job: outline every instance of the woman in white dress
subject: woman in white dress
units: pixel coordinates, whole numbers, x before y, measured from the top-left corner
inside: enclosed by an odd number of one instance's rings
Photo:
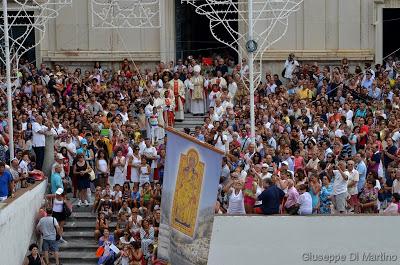
[[[229,199],[228,204],[227,214],[246,214],[244,204],[244,196],[243,191],[244,185],[242,181],[238,180],[229,180],[228,184],[225,186],[224,190],[227,194]]]
[[[142,187],[145,183],[149,182],[150,184],[150,178],[151,169],[149,165],[147,163],[146,157],[144,156],[141,157],[141,162],[139,170],[139,177],[140,187]]]
[[[133,148],[133,154],[129,157],[128,164],[129,165],[131,166],[131,179],[134,183],[134,185],[138,190],[139,186],[139,172],[141,161],[141,155],[140,157],[139,150],[140,150],[139,146],[135,145]]]
[[[157,73],[154,73],[153,75],[153,79],[151,80],[151,84],[154,89],[160,91],[163,87],[163,82],[159,77]]]
[[[114,178],[114,185],[116,184],[123,185],[126,179],[125,171],[126,161],[125,157],[122,155],[122,151],[120,148],[117,152],[117,155],[114,157],[113,162],[113,166],[115,167]]]
[[[99,151],[98,149],[96,160],[96,174],[99,181],[99,185],[104,189],[107,183],[108,184],[109,183],[108,179],[109,173],[108,159],[104,150],[105,149],[100,149]]]

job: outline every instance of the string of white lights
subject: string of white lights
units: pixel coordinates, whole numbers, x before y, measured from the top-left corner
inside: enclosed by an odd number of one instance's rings
[[[137,28],[156,28],[160,27],[160,0],[91,0],[92,24],[92,28],[128,28],[132,29]]]
[[[248,51],[247,47],[249,20],[248,0],[181,0],[181,2],[193,5],[196,9],[196,13],[206,16],[209,20],[209,25],[211,33],[216,40],[230,47],[238,53],[239,58],[245,58]],[[252,18],[251,26],[253,30],[253,39],[257,45],[257,48],[254,52],[253,60],[256,62],[254,72],[254,85],[257,86],[261,80],[262,66],[263,56],[266,50],[283,37],[287,30],[289,23],[289,15],[298,10],[304,0],[252,0]],[[245,85],[249,81],[248,76],[244,75],[243,77]]]
[[[119,29],[143,29],[160,28],[160,0],[91,0],[92,26],[93,28],[104,29],[115,29],[118,34],[118,37],[122,43],[125,50],[127,51],[137,73],[141,75],[140,70],[136,64],[134,59]]]
[[[38,45],[42,41],[46,29],[46,25],[48,20],[57,16],[60,9],[66,5],[71,3],[72,0],[13,0],[15,1],[2,0],[2,15],[0,19],[3,23],[0,32],[0,45],[1,49],[0,60],[5,65],[6,71],[7,106],[8,118],[9,136],[9,151],[10,161],[14,156],[13,116],[12,99],[12,72],[17,73],[18,67],[12,71],[11,67],[17,65],[21,56]],[[30,37],[32,32],[37,34],[40,37],[36,38],[30,43],[26,42]],[[18,29],[20,34],[12,35],[13,29]],[[9,12],[8,3],[12,8],[13,12]]]
[[[8,11],[8,23],[9,25],[8,29],[9,33],[13,32],[14,29],[18,29],[19,32],[24,31],[20,34],[9,34],[9,39],[11,56],[10,61],[14,62],[18,62],[20,57],[24,55],[28,51],[36,47],[43,40],[46,30],[46,24],[49,19],[55,18],[59,15],[59,11],[64,7],[71,4],[73,0],[14,0],[9,2],[12,12]],[[3,26],[0,30],[0,60],[4,65],[5,63],[4,37],[5,37]],[[32,32],[37,32],[35,40],[33,44],[27,45],[27,40]],[[4,21],[4,11],[1,12],[0,21]]]

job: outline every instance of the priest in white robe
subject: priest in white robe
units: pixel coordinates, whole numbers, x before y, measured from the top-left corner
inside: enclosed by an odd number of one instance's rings
[[[200,74],[201,68],[199,65],[195,65],[197,66],[194,66],[194,74],[192,78],[191,79],[191,83],[193,84],[191,94],[191,113],[194,115],[203,115],[205,112],[205,95],[206,95],[204,87],[205,87],[205,81],[204,77]]]
[[[212,90],[209,95],[209,107],[215,107],[216,105],[215,101],[220,98],[221,94],[222,93],[218,90],[220,90],[217,84],[213,84],[212,86]]]
[[[184,114],[185,94],[185,86],[183,82],[179,79],[179,73],[175,73],[174,76],[173,81],[172,79],[169,83],[174,95],[175,101],[175,120],[178,121],[182,121],[184,118]]]
[[[223,76],[222,78],[222,73],[221,71],[217,71],[217,76],[212,79],[211,80],[211,85],[217,84],[220,89],[225,88],[227,88],[227,82],[225,78]]]
[[[164,128],[163,127],[165,126],[164,117],[163,113],[165,108],[165,101],[162,97],[161,99],[160,92],[156,90],[154,92],[154,102],[153,106],[157,108],[158,118],[158,125],[161,125],[161,127],[157,128],[156,133],[156,139],[159,140],[164,138],[165,134]]]
[[[185,108],[185,113],[190,113],[191,111],[191,95],[193,88],[193,84],[191,80],[192,76],[192,73],[187,73],[186,78],[185,82],[184,80],[185,90],[185,103],[184,110]]]

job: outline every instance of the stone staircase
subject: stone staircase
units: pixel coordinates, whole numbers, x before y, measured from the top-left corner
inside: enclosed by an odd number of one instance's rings
[[[98,247],[97,243],[94,239],[94,234],[96,219],[96,215],[91,212],[92,207],[78,207],[74,204],[73,208],[73,212],[71,216],[68,220],[64,228],[64,233],[63,238],[69,242],[60,246],[60,262],[64,265],[93,265],[97,264],[98,259],[96,258],[95,253]],[[116,223],[112,222],[110,226],[111,233],[115,230]]]
[[[95,253],[98,247],[97,243],[94,239],[94,234],[96,219],[96,214],[91,212],[93,206],[85,207],[86,206],[78,207],[76,205],[76,200],[73,198],[73,213],[68,219],[64,229],[64,233],[63,238],[69,242],[65,244],[61,244],[60,249],[60,262],[64,265],[93,265],[97,264],[98,258],[96,258]],[[192,114],[186,113],[185,118],[182,122],[176,122],[174,128],[181,131],[185,128],[190,128],[192,133],[197,125],[202,126],[204,123],[204,116],[193,116]],[[110,223],[110,232],[114,232],[116,221]],[[54,258],[50,261],[54,263]]]
[[[181,122],[175,122],[175,124],[174,128],[178,130],[183,131],[184,128],[190,128],[193,133],[195,127],[198,126],[202,126],[204,123],[204,117],[206,116],[194,116],[193,114],[189,113],[185,113],[184,120]]]

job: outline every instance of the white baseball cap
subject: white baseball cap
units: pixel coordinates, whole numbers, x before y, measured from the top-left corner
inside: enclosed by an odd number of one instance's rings
[[[58,188],[55,193],[56,195],[60,195],[63,194],[64,190],[62,188]]]

